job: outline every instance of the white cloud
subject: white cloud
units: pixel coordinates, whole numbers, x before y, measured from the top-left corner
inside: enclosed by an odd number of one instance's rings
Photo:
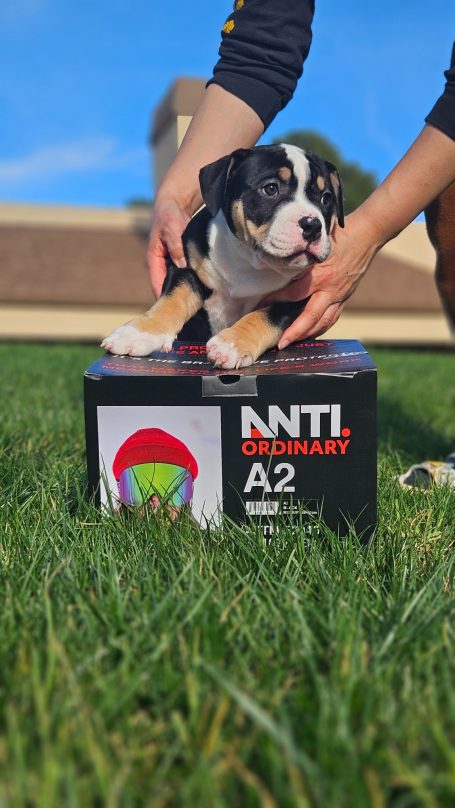
[[[131,164],[144,157],[144,150],[140,149],[131,150],[126,152],[119,152],[115,140],[106,137],[86,139],[72,142],[39,148],[26,155],[12,160],[0,161],[0,186],[16,186],[22,184],[42,181],[65,175],[89,171],[95,171],[122,168]]]

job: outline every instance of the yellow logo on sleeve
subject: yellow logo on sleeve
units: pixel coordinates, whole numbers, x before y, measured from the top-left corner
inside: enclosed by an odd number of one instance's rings
[[[235,20],[227,18],[228,19],[223,26],[221,30],[222,34],[230,34],[234,30],[235,26]],[[243,8],[245,4],[245,0],[235,0],[234,5],[234,12],[239,10]]]
[[[227,20],[222,28],[222,33],[226,34],[230,34],[234,28],[235,26],[234,20]]]

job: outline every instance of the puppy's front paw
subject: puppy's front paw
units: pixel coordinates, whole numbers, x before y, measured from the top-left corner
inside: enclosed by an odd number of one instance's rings
[[[159,334],[152,334],[137,328],[131,324],[127,324],[116,329],[107,337],[102,341],[101,346],[105,350],[114,354],[136,356],[145,356],[155,351],[168,352],[171,350],[175,335],[163,333]]]
[[[236,369],[251,365],[255,360],[253,354],[245,350],[242,350],[240,346],[236,345],[235,337],[229,340],[229,328],[210,339],[207,344],[207,354],[210,361],[217,367],[228,369]]]

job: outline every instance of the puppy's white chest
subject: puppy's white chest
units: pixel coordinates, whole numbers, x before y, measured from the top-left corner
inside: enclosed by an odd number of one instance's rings
[[[211,295],[204,304],[208,317],[212,333],[215,334],[221,330],[230,326],[254,308],[259,302],[261,298],[257,295],[249,298],[232,298],[225,292],[218,290],[214,290]]]
[[[259,261],[250,247],[240,242],[230,230],[221,211],[213,220],[209,233],[210,255],[210,286],[213,292],[203,305],[207,312],[212,333],[216,334],[221,330],[230,326],[254,309],[267,294],[284,286],[289,279],[282,276]]]

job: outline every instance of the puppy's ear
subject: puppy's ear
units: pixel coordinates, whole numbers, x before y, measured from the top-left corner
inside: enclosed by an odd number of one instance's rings
[[[231,175],[239,163],[250,151],[249,149],[238,149],[231,154],[221,158],[210,164],[202,168],[199,173],[199,179],[202,196],[205,204],[212,216],[215,216],[222,207],[228,182]]]
[[[342,229],[344,226],[344,216],[343,193],[343,189],[341,179],[338,171],[336,167],[333,163],[326,161],[326,164],[329,171],[330,182],[336,199],[336,207],[338,223]]]

